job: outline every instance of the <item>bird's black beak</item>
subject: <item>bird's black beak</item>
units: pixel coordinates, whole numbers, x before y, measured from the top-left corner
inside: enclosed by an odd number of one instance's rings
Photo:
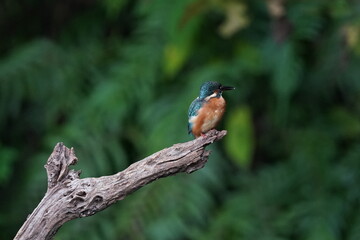
[[[236,87],[226,86],[221,86],[220,89],[221,91],[234,90],[235,88]]]

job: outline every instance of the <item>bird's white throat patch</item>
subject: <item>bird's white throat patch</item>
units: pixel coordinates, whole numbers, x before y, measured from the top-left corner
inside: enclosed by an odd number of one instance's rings
[[[215,92],[214,93],[208,96],[203,100],[207,101],[211,100],[210,99],[218,96],[218,94],[219,93]]]

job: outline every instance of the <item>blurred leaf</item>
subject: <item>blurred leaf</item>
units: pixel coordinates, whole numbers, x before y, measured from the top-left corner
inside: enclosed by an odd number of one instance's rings
[[[350,49],[354,50],[354,52],[358,55],[360,55],[360,24],[350,24],[352,25],[347,25],[343,27],[343,30],[346,43]]]
[[[330,226],[326,226],[323,222],[322,224],[321,220],[313,224],[311,231],[309,231],[309,235],[304,239],[308,240],[334,240],[338,239],[331,230]]]
[[[292,36],[300,40],[307,40],[316,38],[320,32],[323,26],[323,20],[319,11],[324,3],[320,1],[314,1],[307,3],[300,1],[293,1],[294,6],[289,10],[288,17],[292,25]]]
[[[252,118],[250,110],[248,106],[243,106],[231,112],[226,123],[226,128],[228,131],[228,135],[225,139],[225,145],[227,152],[235,163],[244,168],[249,167],[251,162],[254,150],[255,145],[254,132],[252,122]]]
[[[179,71],[183,64],[186,59],[187,55],[189,54],[188,49],[183,49],[178,46],[173,44],[168,44],[164,49],[164,69],[165,73],[171,76],[175,74]]]
[[[278,53],[275,65],[273,72],[272,86],[277,96],[277,111],[276,115],[277,119],[277,122],[283,124],[287,117],[290,100],[291,97],[299,83],[301,78],[302,69],[302,65],[301,61],[297,56],[295,47],[291,42],[287,42],[283,45],[278,47],[280,48]]]
[[[267,7],[270,15],[275,18],[279,18],[283,17],[286,13],[286,10],[284,4],[285,1],[283,0],[268,0],[267,3]]]
[[[360,121],[359,117],[347,111],[343,108],[339,107],[338,108],[334,108],[330,115],[330,118],[333,122],[334,126],[334,130],[337,130],[339,134],[343,136],[343,137],[350,138],[358,137],[360,134]]]
[[[189,4],[187,6],[185,9],[180,21],[179,25],[180,27],[184,27],[187,23],[189,21],[200,14],[205,11],[205,10],[209,5],[209,1],[207,0],[195,0],[197,1],[193,1]]]
[[[330,13],[333,17],[337,18],[341,18],[348,17],[351,13],[351,3],[345,0],[335,0],[329,5],[330,9]]]
[[[293,93],[297,86],[300,80],[301,67],[301,63],[296,54],[295,46],[288,42],[281,46],[278,53],[278,58],[276,64],[276,68],[274,69],[273,82],[273,87],[279,97],[280,96],[289,97]]]
[[[241,42],[239,41],[236,48],[237,55],[242,56],[240,59],[239,57],[240,63],[235,65],[237,70],[239,69],[239,65],[243,67],[243,69],[248,71],[252,73],[253,74],[257,74],[262,71],[263,65],[262,67],[262,63],[261,54],[259,48],[247,42]]]
[[[242,2],[239,2],[232,1],[224,3],[224,7],[226,15],[226,19],[219,27],[219,32],[223,37],[228,38],[230,37],[240,30],[244,28],[249,24],[249,20],[246,14],[247,9],[246,5]]]
[[[200,25],[200,21],[202,16],[202,12],[201,9],[197,10],[197,6],[196,2],[189,4],[188,1],[182,1],[174,5],[174,14],[170,16],[167,20],[167,24],[172,27],[168,27],[168,34],[169,40],[167,45],[165,45],[163,54],[163,68],[166,76],[171,77],[175,75],[180,70],[188,56],[191,54],[193,44],[196,33]],[[192,11],[193,6],[195,11],[188,16],[189,12],[187,11]]]
[[[102,3],[104,4],[106,9],[111,17],[115,17],[123,7],[126,3],[128,1],[124,0],[106,0]]]
[[[4,184],[8,181],[9,176],[11,175],[13,170],[12,166],[15,160],[16,160],[16,156],[17,154],[15,150],[10,148],[5,147],[0,145],[0,158],[1,156],[0,163],[0,186]]]

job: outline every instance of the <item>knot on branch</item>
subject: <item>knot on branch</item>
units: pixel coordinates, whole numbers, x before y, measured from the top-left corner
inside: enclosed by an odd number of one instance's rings
[[[45,167],[47,171],[48,183],[48,190],[67,179],[71,179],[79,178],[80,171],[69,170],[69,166],[76,164],[78,160],[76,156],[73,148],[69,149],[62,143],[58,143],[55,147],[46,164]]]

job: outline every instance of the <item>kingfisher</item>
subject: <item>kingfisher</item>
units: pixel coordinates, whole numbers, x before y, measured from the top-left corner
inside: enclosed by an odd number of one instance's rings
[[[217,82],[211,81],[202,84],[200,88],[200,94],[191,104],[189,108],[188,115],[188,132],[193,134],[195,138],[199,137],[215,127],[219,122],[223,116],[225,111],[226,103],[222,95],[223,91],[232,90],[236,88],[228,86],[224,86]]]

